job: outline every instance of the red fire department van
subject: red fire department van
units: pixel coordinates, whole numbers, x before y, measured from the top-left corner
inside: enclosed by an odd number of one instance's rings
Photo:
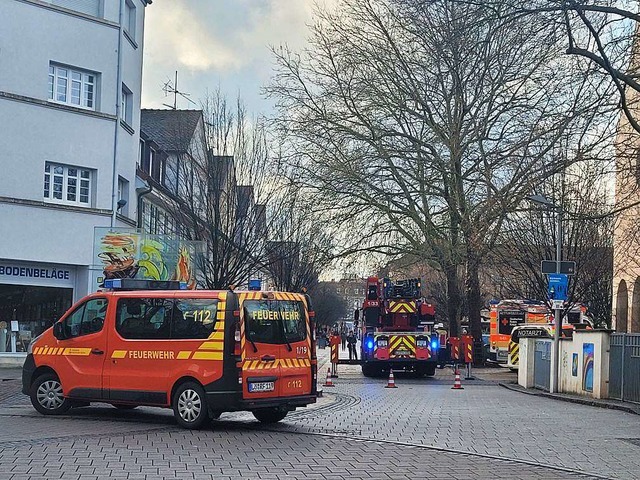
[[[179,426],[193,429],[201,427],[209,418],[218,418],[223,411],[250,410],[259,421],[269,423],[281,421],[291,410],[316,402],[317,367],[309,296],[304,294],[283,292],[179,290],[176,282],[158,282],[121,279],[109,281],[110,290],[89,295],[77,303],[53,326],[32,342],[23,369],[23,393],[29,395],[34,408],[42,414],[61,414],[76,406],[85,406],[92,402],[105,402],[123,410],[142,405],[172,408]]]

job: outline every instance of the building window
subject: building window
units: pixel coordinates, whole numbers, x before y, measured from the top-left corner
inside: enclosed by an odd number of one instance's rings
[[[149,169],[147,173],[156,181],[163,186],[165,183],[165,170],[166,166],[165,157],[153,148],[150,148],[149,161]]]
[[[142,205],[142,210],[143,228],[147,234],[156,235],[160,235],[165,234],[169,235],[176,234],[178,230],[178,225],[170,213],[164,209],[152,203],[143,200]]]
[[[156,150],[150,147],[149,152],[149,169],[147,173],[148,173],[155,179],[154,175],[153,174],[157,164],[158,154]]]
[[[55,202],[89,206],[91,198],[91,172],[90,170],[49,162],[45,162],[44,185],[44,199]]]
[[[144,140],[141,139],[139,143],[139,153],[136,165],[137,169],[142,169],[144,164],[145,143]]]
[[[130,126],[132,125],[133,109],[133,95],[130,89],[124,84],[122,84],[121,106],[121,110],[120,115],[122,120],[123,120]]]
[[[97,74],[73,69],[53,64],[50,64],[49,68],[48,91],[48,99],[53,102],[60,103],[77,107],[95,110],[95,93]]]
[[[123,27],[129,36],[135,41],[136,25],[136,8],[132,0],[125,0],[124,22]]]
[[[51,0],[51,4],[58,6],[68,9],[96,17],[102,18],[101,5],[101,0]]]
[[[129,182],[124,178],[119,176],[118,181],[118,211],[123,215],[128,216],[129,187]]]

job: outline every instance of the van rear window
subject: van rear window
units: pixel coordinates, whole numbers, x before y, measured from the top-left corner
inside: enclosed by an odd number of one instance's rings
[[[206,339],[214,330],[216,321],[217,305],[217,300],[211,299],[178,299],[152,298],[127,298],[118,300],[116,323],[116,329],[121,336],[126,339]]]
[[[306,339],[307,333],[303,302],[295,301],[273,300],[246,300],[243,305],[246,333],[248,339],[254,342],[274,344],[282,344],[298,342]]]

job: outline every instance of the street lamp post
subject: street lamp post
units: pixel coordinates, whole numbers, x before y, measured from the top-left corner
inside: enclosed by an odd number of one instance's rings
[[[562,257],[562,226],[563,215],[562,208],[540,195],[533,195],[527,198],[530,202],[536,203],[556,212],[556,272],[560,272]],[[554,339],[554,362],[552,370],[552,375],[550,389],[550,393],[555,393],[559,392],[559,378],[560,364],[559,351],[560,337],[562,326],[562,308],[555,308],[554,317],[555,324]]]

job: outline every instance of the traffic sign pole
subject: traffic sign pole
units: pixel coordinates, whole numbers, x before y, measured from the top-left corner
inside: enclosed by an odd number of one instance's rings
[[[560,362],[559,356],[560,348],[559,350],[560,335],[562,328],[562,321],[561,316],[562,312],[562,308],[556,308],[555,313],[554,351],[554,363],[552,371],[552,376],[550,388],[551,393],[559,393],[559,372]],[[562,208],[557,208],[557,231],[556,252],[557,272],[561,271],[562,251]]]

